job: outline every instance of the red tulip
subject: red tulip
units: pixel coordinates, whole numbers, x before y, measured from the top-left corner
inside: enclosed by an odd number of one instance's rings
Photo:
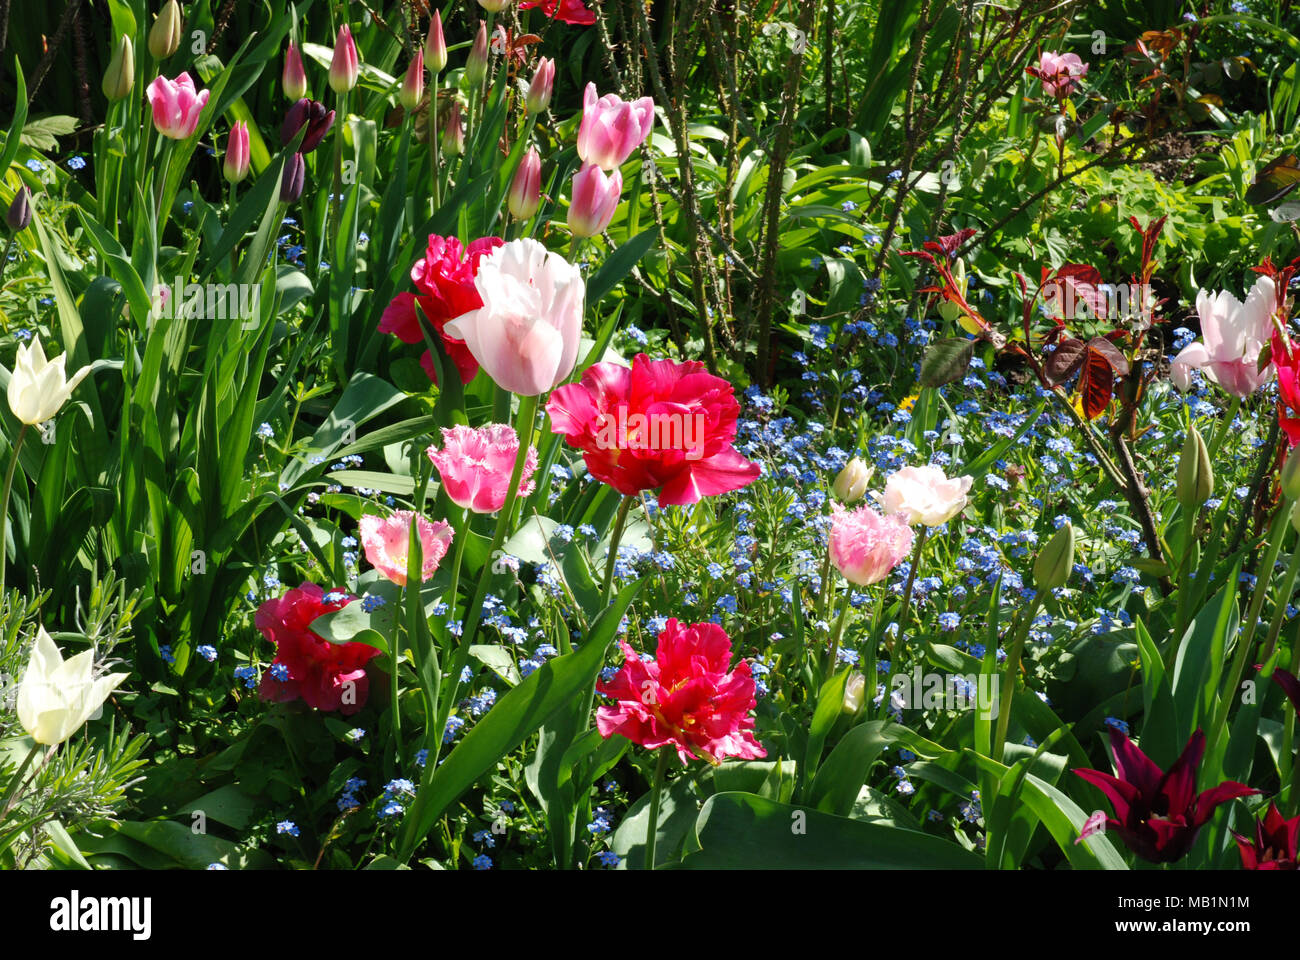
[[[1250,839],[1234,832],[1244,870],[1300,870],[1297,852],[1297,843],[1300,838],[1300,816],[1288,820],[1283,818],[1275,803],[1271,801],[1265,818],[1255,823],[1255,837]]]
[[[586,8],[581,0],[525,0],[518,5],[521,10],[529,9],[541,6],[546,17],[550,19],[556,19],[572,25],[592,25],[596,23],[596,17],[594,12]]]
[[[1171,862],[1179,860],[1189,852],[1201,827],[1211,819],[1218,806],[1230,800],[1260,792],[1239,783],[1228,780],[1197,795],[1196,790],[1198,768],[1206,746],[1204,733],[1199,729],[1194,732],[1183,752],[1167,772],[1160,769],[1124,734],[1112,727],[1110,736],[1117,777],[1095,770],[1074,770],[1076,774],[1105,793],[1114,808],[1116,818],[1106,818],[1104,824],[1090,821],[1081,837],[1106,828],[1114,830],[1137,855],[1151,862]]]

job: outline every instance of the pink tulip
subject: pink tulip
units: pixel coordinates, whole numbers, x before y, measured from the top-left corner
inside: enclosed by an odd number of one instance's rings
[[[516,220],[527,220],[535,214],[540,204],[541,160],[536,148],[530,146],[521,161],[512,181],[508,197],[508,207],[511,214]]]
[[[831,561],[848,581],[859,586],[874,584],[884,579],[910,552],[913,542],[913,534],[906,521],[900,516],[882,516],[865,503],[850,512],[835,502],[832,506],[832,521],[829,545]]]
[[[227,140],[227,146],[223,164],[223,174],[230,183],[239,183],[248,176],[250,164],[250,147],[249,134],[246,124],[241,120],[233,125]]]
[[[884,508],[887,514],[900,516],[909,526],[920,523],[928,527],[935,527],[945,523],[964,509],[968,501],[966,495],[973,481],[972,477],[947,478],[940,468],[928,465],[919,467],[907,466],[887,477],[884,493]]]
[[[1045,95],[1056,98],[1062,98],[1073,92],[1077,86],[1076,78],[1086,76],[1089,67],[1076,54],[1070,53],[1062,55],[1051,52],[1042,52],[1038,67],[1030,66],[1025,70],[1029,75],[1039,78]]]
[[[367,561],[383,576],[399,586],[406,586],[409,565],[410,525],[414,516],[421,546],[421,581],[429,581],[449,548],[455,534],[450,525],[443,521],[432,522],[409,511],[396,511],[386,518],[375,515],[363,515],[360,519],[360,533]]]
[[[193,82],[187,73],[183,73],[174,80],[169,80],[162,76],[157,77],[147,88],[147,98],[153,112],[154,124],[159,133],[171,139],[184,140],[194,135],[199,122],[200,115],[208,101],[209,91],[196,92]]]
[[[585,283],[578,268],[537,241],[526,237],[503,244],[481,260],[473,281],[484,306],[454,319],[444,327],[446,334],[464,341],[468,349],[494,382],[519,396],[537,396],[552,389],[568,377],[576,364],[585,299]]]
[[[649,96],[627,103],[613,93],[598,98],[595,83],[589,83],[584,92],[584,110],[577,137],[577,152],[582,160],[608,171],[617,169],[639,145],[647,139],[654,122],[654,102]]]
[[[620,170],[615,169],[607,176],[596,164],[588,163],[573,177],[568,218],[568,223],[574,235],[580,237],[589,237],[603,232],[611,221],[620,199],[623,184]]]
[[[415,110],[423,96],[425,83],[424,76],[424,59],[423,50],[417,46],[414,58],[409,67],[399,91],[398,99],[401,104],[408,112]]]
[[[507,424],[490,424],[477,429],[462,425],[442,429],[443,448],[429,447],[426,453],[439,472],[444,489],[450,499],[459,506],[480,513],[492,513],[503,508],[519,448],[519,439],[515,430]],[[538,465],[537,449],[531,446],[527,452],[518,490],[519,496],[527,496],[536,487],[531,478]]]
[[[551,58],[539,58],[538,64],[527,93],[525,103],[527,111],[531,114],[538,114],[544,112],[548,107],[552,97],[555,74],[555,61]]]
[[[307,81],[301,55],[292,40],[287,47],[282,75],[282,87],[287,98],[295,101],[306,97]]]
[[[359,74],[359,60],[356,46],[348,25],[344,23],[339,30],[329,72],[329,85],[338,94],[349,92],[356,85]]]
[[[472,86],[478,86],[485,79],[488,65],[488,37],[485,21],[480,21],[478,31],[467,58],[464,70],[466,80]]]
[[[1229,290],[1213,293],[1201,289],[1195,301],[1203,339],[1189,344],[1175,357],[1170,370],[1172,380],[1181,392],[1189,390],[1192,369],[1202,369],[1210,379],[1231,395],[1244,400],[1273,377],[1273,365],[1259,366],[1260,352],[1273,333],[1272,316],[1276,300],[1274,282],[1270,277],[1260,276],[1242,304]]]
[[[424,48],[427,61],[430,69],[435,75],[440,73],[446,66],[448,61],[448,53],[441,20],[440,11],[434,10]]]

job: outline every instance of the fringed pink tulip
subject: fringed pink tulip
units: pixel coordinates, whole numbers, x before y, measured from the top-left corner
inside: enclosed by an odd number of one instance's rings
[[[461,425],[442,429],[443,446],[441,450],[431,445],[425,452],[438,470],[444,489],[451,500],[459,506],[477,513],[493,513],[504,506],[519,447],[519,439],[515,430],[507,424],[491,424],[478,428]],[[530,480],[538,465],[537,448],[530,447],[527,452],[518,490],[518,496],[528,496],[536,485]]]
[[[421,547],[421,581],[427,581],[432,577],[449,548],[454,536],[452,528],[444,521],[432,522],[409,511],[396,511],[387,518],[364,514],[360,519],[361,538],[367,560],[383,576],[399,586],[406,586],[408,576],[410,545],[410,524],[414,516]]]
[[[837,503],[832,505],[832,523],[829,544],[831,562],[849,582],[859,586],[864,586],[880,582],[909,554],[913,544],[913,533],[905,520],[898,516],[883,516],[864,503],[850,512]]]

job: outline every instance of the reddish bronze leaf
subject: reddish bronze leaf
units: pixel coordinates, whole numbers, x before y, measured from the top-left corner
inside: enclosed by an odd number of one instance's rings
[[[1113,394],[1114,376],[1110,363],[1098,353],[1088,349],[1086,362],[1082,365],[1078,387],[1082,399],[1084,414],[1088,420],[1093,420],[1105,410]]]
[[[1069,379],[1084,363],[1088,350],[1087,345],[1081,340],[1070,338],[1061,341],[1047,359],[1044,368],[1049,381],[1058,385]]]

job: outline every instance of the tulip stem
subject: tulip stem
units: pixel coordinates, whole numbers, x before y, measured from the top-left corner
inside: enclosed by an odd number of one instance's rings
[[[7,267],[8,260],[16,239],[17,231],[11,233],[6,245],[3,257],[0,260],[0,276]]]
[[[660,803],[660,798],[665,777],[668,758],[667,747],[661,747],[656,751],[657,759],[651,795],[645,845],[646,850],[645,869],[652,871],[655,867],[655,857],[657,834],[657,825]]]
[[[23,423],[13,445],[11,461],[6,472],[3,489],[0,493],[0,521],[3,525],[0,529],[0,593],[4,589],[6,568],[8,533],[8,508],[14,475],[19,459],[19,452],[30,425]]]
[[[834,628],[826,671],[823,682],[833,674],[836,668],[836,660],[849,611],[852,605],[851,600],[852,592],[850,588],[846,593],[841,611]]]
[[[636,497],[625,495],[621,500],[610,537],[600,606],[602,610],[608,605],[612,589],[617,552],[621,541],[630,508]]]
[[[903,596],[898,622],[898,629],[895,642],[889,644],[891,659],[896,658],[896,646],[904,642],[904,633],[918,565],[923,546],[928,536],[929,527],[922,525],[916,539]]]
[[[438,99],[440,83],[440,71],[434,71],[428,109],[427,132],[430,147],[432,170],[433,213],[436,215],[441,206],[440,163],[440,139],[441,133],[438,123]]]
[[[1230,426],[1237,414],[1241,406],[1242,400],[1234,396],[1228,408],[1226,415],[1220,422],[1215,432],[1208,450],[1209,459],[1211,463],[1228,435]]]
[[[1042,591],[1036,591],[1027,612],[1017,630],[1008,653],[998,706],[996,733],[990,746],[992,759],[1000,763],[1002,759],[1011,716],[1016,677],[1019,672],[1025,642],[1033,621],[1042,603]]]
[[[23,776],[42,746],[39,742],[33,742],[33,745],[19,769],[15,771],[5,792],[3,807],[0,811],[0,821],[3,821],[18,800],[21,795],[19,788],[23,780]]]

